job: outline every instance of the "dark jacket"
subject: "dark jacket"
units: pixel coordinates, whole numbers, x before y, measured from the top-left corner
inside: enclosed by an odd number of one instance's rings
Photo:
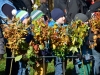
[[[63,10],[63,12],[66,8],[67,10],[67,0],[54,0],[54,8],[59,8]]]
[[[67,3],[67,12],[68,10],[67,17],[68,21],[71,22],[71,21],[78,12],[79,14],[80,7],[79,9],[79,4],[77,0],[70,0],[72,1],[68,0]]]
[[[95,50],[99,53],[100,53],[100,49],[99,51],[100,47],[100,38],[98,38],[96,42],[97,43],[97,47],[96,45]],[[88,37],[90,42],[93,43],[93,38],[94,34],[90,29],[89,31],[89,37]]]
[[[89,9],[86,14],[90,19],[91,17],[91,13],[96,12],[97,12],[100,7],[100,1],[96,2],[89,7]]]
[[[99,54],[100,52],[100,38],[98,38],[97,41],[97,47],[96,45],[95,49]]]
[[[32,11],[32,4],[31,0],[10,0],[14,5],[16,8],[16,9],[20,10],[20,9],[28,11],[30,14]]]
[[[39,6],[39,10],[40,10],[46,15],[50,18],[51,17],[49,8],[47,3],[41,3],[40,8]]]

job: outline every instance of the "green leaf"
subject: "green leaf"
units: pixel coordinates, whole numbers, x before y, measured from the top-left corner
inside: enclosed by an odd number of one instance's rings
[[[80,38],[78,38],[77,41],[79,44],[80,45],[84,44],[83,43],[83,40]]]
[[[26,54],[26,58],[30,59],[28,58],[32,57],[28,54]]]
[[[33,53],[32,54],[33,50],[33,47],[31,46],[30,45],[28,51],[27,49],[26,57],[29,58],[30,58]]]
[[[15,57],[15,62],[21,60],[22,56],[23,55],[20,55]]]
[[[34,62],[29,60],[27,63],[29,64],[27,65],[34,65],[36,63]]]
[[[44,48],[44,46],[43,45],[39,45],[40,50],[43,50]]]
[[[77,38],[73,36],[72,39],[72,44],[75,45],[75,43],[77,40]]]
[[[31,50],[27,50],[27,54],[31,54],[33,52]]]
[[[27,55],[30,55],[32,53],[32,49],[30,47],[27,51]]]
[[[29,50],[32,51],[33,51],[33,47],[31,46],[29,46]]]
[[[78,52],[78,50],[76,46],[71,46],[69,50],[73,52],[73,53]]]

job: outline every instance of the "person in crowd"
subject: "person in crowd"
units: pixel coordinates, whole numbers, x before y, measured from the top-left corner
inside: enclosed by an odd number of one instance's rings
[[[89,20],[95,11],[96,12],[99,11],[100,5],[100,1],[98,0],[99,1],[95,1],[95,3],[90,6],[88,12],[87,10],[86,15],[88,16]]]
[[[88,44],[89,46],[88,40],[89,42],[88,36],[88,34],[85,38],[84,42],[83,40],[83,45],[81,46],[81,50],[78,50],[81,52],[77,53],[75,53],[77,54],[75,55],[82,54],[82,57],[77,58],[79,59],[78,63],[76,59],[75,61],[75,71],[73,75],[75,75],[76,72],[76,75],[80,73],[80,70],[79,72],[80,68],[79,66],[82,64],[82,61],[81,61],[83,58],[83,62],[85,69],[86,70],[84,70],[86,75],[89,75],[90,73],[90,67],[89,63],[90,65],[91,56],[90,55],[92,54],[91,49],[90,51]],[[75,15],[74,19],[75,21],[80,20],[84,23],[87,23],[85,24],[89,25],[88,22],[89,18],[84,14],[83,13],[79,13]],[[85,67],[86,65],[88,68]],[[79,63],[79,61],[80,61],[80,62]]]
[[[99,48],[100,50],[99,46],[100,48],[100,39],[97,39],[97,46],[92,48],[91,51],[92,49],[92,54],[94,59],[92,67],[94,69],[92,71],[93,75],[100,75],[100,63],[99,65],[100,61],[100,53]],[[92,45],[93,43],[93,39],[94,41],[93,37],[95,34],[91,31],[91,27],[89,33],[89,45]]]
[[[63,25],[65,23],[65,19],[64,12],[60,9],[58,8],[54,8],[51,12],[51,18],[55,21],[55,25],[56,24],[59,26]],[[55,75],[62,75],[63,73],[62,60],[62,58],[58,57],[57,56],[54,60],[55,65],[54,63],[55,69]]]
[[[7,25],[10,23],[7,20],[8,17],[11,20],[13,16],[11,12],[13,9],[16,9],[15,6],[9,0],[0,0],[0,16],[2,19],[1,21],[2,21],[2,23],[4,24],[4,23]],[[9,72],[10,72],[10,64],[11,64],[11,59],[8,59],[8,58],[6,59],[6,68],[5,68],[5,75],[9,75]],[[6,48],[7,57],[11,57],[11,52],[10,49]],[[15,71],[15,68],[13,68],[13,72],[17,73]],[[6,43],[6,41],[4,41]],[[9,10],[8,9],[9,9]],[[0,30],[1,30],[1,29]],[[7,39],[6,39],[7,40]],[[3,41],[2,42],[3,42]],[[2,43],[1,43],[2,44]],[[2,45],[1,45],[2,46]]]
[[[100,50],[99,52],[100,40],[98,38],[97,41],[97,46],[92,48],[92,54],[94,59],[92,67],[93,67],[93,70],[92,71],[94,75],[99,75],[100,73],[100,64],[99,66],[100,60],[99,62],[100,58]],[[93,43],[93,38],[94,34],[90,29],[89,34],[89,45],[92,45]]]
[[[92,48],[92,54],[94,58],[93,67],[93,74],[95,75],[99,75],[100,73],[100,63],[99,65],[100,61],[99,62],[100,58],[100,53],[99,48],[100,50],[99,46],[100,48],[100,39],[97,39],[97,46]],[[94,2],[90,7],[86,14],[87,15],[89,19],[93,17],[95,17],[96,13],[99,12],[100,4],[100,0],[95,0]],[[91,27],[89,33],[89,44],[92,45],[93,43],[93,39],[94,41],[93,37],[95,34],[91,31]]]
[[[31,39],[32,41],[33,36],[31,32],[30,25],[31,27],[30,22],[30,17],[29,19],[30,16],[28,12],[24,10],[19,10],[13,9],[12,12],[13,16],[16,16],[14,17],[20,20],[18,21],[22,23],[22,25],[26,25],[29,24],[29,28],[27,28],[28,33],[26,37],[25,35],[25,41],[28,43],[30,43]],[[27,67],[27,61],[26,61],[22,59],[16,63],[19,63],[17,64],[18,66],[18,70],[17,75],[29,75],[30,67]]]
[[[2,9],[0,16],[1,14],[2,18],[6,19],[9,18],[10,20],[10,21],[13,19],[14,15],[17,19],[18,18],[20,19],[18,20],[24,24],[27,24],[28,22],[29,13],[23,10],[17,10],[13,4],[8,0],[4,0],[3,2],[2,0],[2,4],[3,4],[1,8],[2,8],[1,11]],[[22,68],[23,70],[22,64],[24,64],[20,61],[18,62],[13,62],[12,71],[11,75],[12,74],[13,75],[14,72],[16,75],[18,75],[16,74],[20,75],[21,72],[23,72]],[[6,75],[8,75],[10,72],[11,59],[8,59],[7,57],[6,63],[6,70],[5,68],[6,72],[5,71]],[[6,23],[7,25],[3,27],[5,28],[3,29],[5,33],[8,29],[9,31],[9,24],[13,23],[11,22],[10,22],[9,23],[9,19]],[[12,53],[11,53],[10,49],[6,48],[7,56],[8,57],[11,57]],[[31,34],[30,34],[26,36],[26,40],[28,43],[31,39]],[[7,43],[7,39],[5,39],[6,44]],[[21,63],[21,68],[20,66]],[[25,63],[24,65],[26,65]],[[5,23],[4,21],[3,22]]]
[[[41,48],[39,46],[40,42],[39,41],[35,42],[35,44],[33,48],[36,50],[34,51],[39,51],[36,53],[40,56],[50,56],[51,54],[51,50],[48,45],[50,44],[48,42],[49,40],[46,41],[44,41],[45,45],[45,47],[42,51]],[[45,21],[46,21],[44,17],[45,17],[45,14],[40,10],[36,10],[32,11],[30,15],[31,21],[45,22],[43,23],[47,25]],[[34,66],[35,71],[34,75],[43,75],[44,74],[43,61],[44,60],[39,60],[38,62],[37,60],[38,64],[36,63],[35,68]],[[49,58],[46,58],[45,61],[45,74],[47,71],[48,62],[49,62],[53,59]],[[35,39],[34,41],[36,41]],[[34,27],[34,24],[33,25]],[[34,33],[33,34],[34,36]],[[37,47],[37,48],[36,49],[36,47]]]
[[[92,53],[94,58],[93,69],[93,74],[96,75],[100,75],[100,49],[99,51],[100,47],[100,38],[98,38],[97,41],[97,46],[93,48],[92,49]],[[90,41],[90,43],[91,45],[93,41]]]
[[[97,44],[97,46],[93,47],[92,48],[92,54],[94,59],[93,66],[93,74],[95,75],[99,75],[100,73],[100,60],[99,62],[100,58],[100,50],[99,52],[100,46],[100,39],[98,38],[96,42]],[[95,14],[99,12],[100,13],[98,9],[100,8],[100,0],[96,0],[96,2],[90,6],[90,8],[88,12],[87,13],[89,18],[95,17],[97,15]],[[94,42],[93,36],[95,35],[99,33],[98,32],[95,34],[93,32],[90,27],[89,36],[89,45],[92,45]]]

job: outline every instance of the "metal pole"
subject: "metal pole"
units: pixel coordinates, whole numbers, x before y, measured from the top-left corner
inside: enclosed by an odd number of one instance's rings
[[[65,61],[63,59],[63,75],[65,75]]]
[[[45,68],[45,57],[43,55],[43,75],[46,75]]]
[[[14,59],[16,57],[6,57],[6,59]]]
[[[40,56],[40,58],[53,58],[58,56]],[[78,56],[66,56],[66,58],[76,58]],[[12,58],[12,59],[16,57],[5,57],[8,58]],[[94,55],[89,55],[92,56]]]
[[[40,56],[40,58],[53,58],[58,56]],[[78,56],[65,56],[68,57],[73,58]],[[9,59],[13,58],[12,59],[16,57],[7,57],[5,58],[11,58]],[[92,56],[92,55],[91,54],[91,56]]]

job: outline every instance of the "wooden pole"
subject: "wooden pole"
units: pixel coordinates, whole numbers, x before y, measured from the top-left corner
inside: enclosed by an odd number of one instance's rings
[[[12,66],[13,62],[14,59],[12,58],[11,60],[10,71],[9,75],[11,75],[12,70]],[[12,50],[12,57],[14,57],[14,50]]]
[[[46,75],[45,66],[45,57],[43,57],[43,75]]]

